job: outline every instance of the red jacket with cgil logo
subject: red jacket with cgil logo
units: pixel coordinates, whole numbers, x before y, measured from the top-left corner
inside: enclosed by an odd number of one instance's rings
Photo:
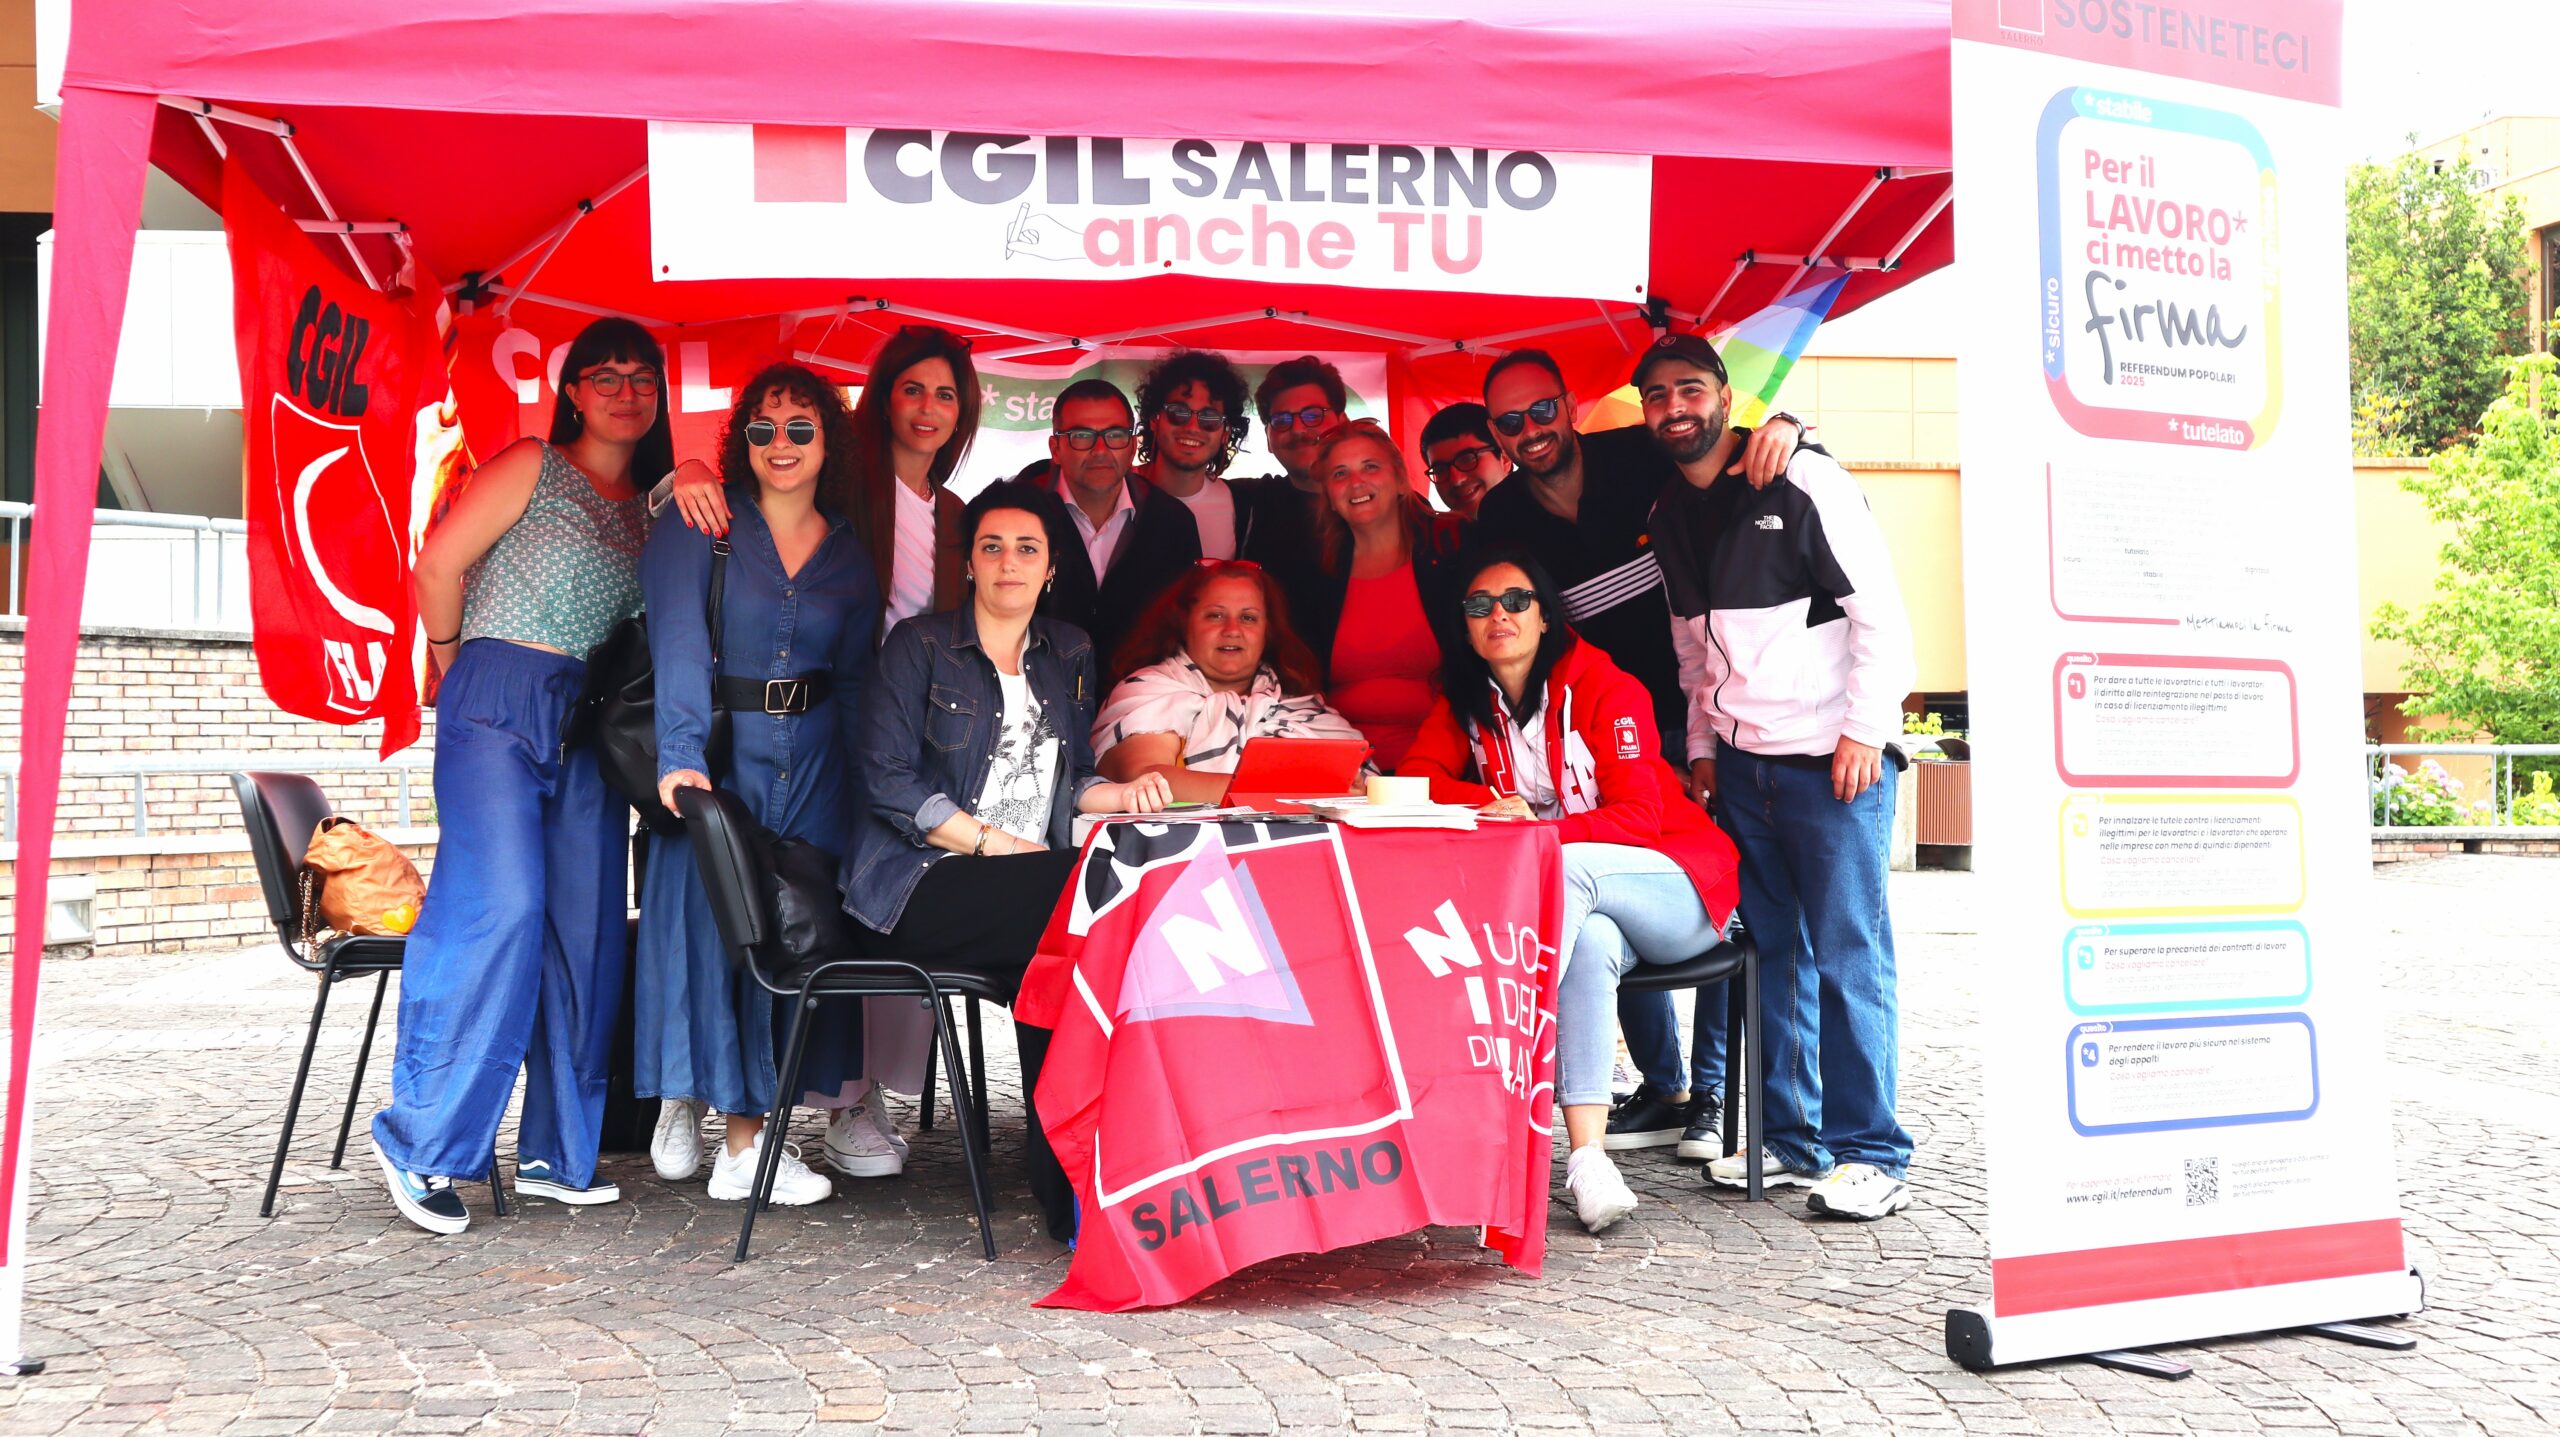
[[[1690,877],[1712,922],[1723,927],[1738,902],[1737,851],[1729,838],[1688,798],[1670,766],[1660,757],[1652,694],[1588,641],[1578,641],[1553,668],[1535,721],[1543,724],[1549,777],[1566,813],[1557,823],[1560,841],[1622,844],[1660,850]],[[1496,732],[1475,733],[1443,696],[1427,719],[1397,772],[1430,778],[1435,801],[1479,803],[1521,791],[1513,775],[1508,721],[1501,705],[1495,704]]]

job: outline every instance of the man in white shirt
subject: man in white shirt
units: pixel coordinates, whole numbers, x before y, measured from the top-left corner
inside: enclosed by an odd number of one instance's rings
[[[1167,356],[1149,371],[1138,387],[1137,473],[1162,492],[1184,503],[1195,521],[1204,558],[1231,559],[1239,552],[1240,530],[1237,496],[1223,476],[1247,433],[1247,388],[1241,375],[1222,354],[1185,349]]]

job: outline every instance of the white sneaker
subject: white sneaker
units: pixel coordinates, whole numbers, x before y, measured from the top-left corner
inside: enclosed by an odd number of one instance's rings
[[[847,1175],[866,1178],[887,1177],[901,1175],[908,1152],[908,1142],[896,1132],[886,1112],[884,1098],[875,1087],[858,1105],[837,1110],[826,1131],[822,1148],[826,1164]]]
[[[1840,1163],[1829,1176],[1813,1186],[1808,1198],[1808,1209],[1814,1213],[1863,1221],[1875,1220],[1908,1208],[1913,1198],[1905,1181],[1888,1175],[1866,1163]]]
[[[1638,1206],[1638,1198],[1627,1185],[1606,1150],[1597,1144],[1573,1150],[1568,1161],[1566,1187],[1575,1199],[1577,1215],[1587,1231],[1597,1235],[1630,1214]]]
[[[810,1170],[800,1159],[796,1146],[786,1143],[779,1157],[770,1201],[777,1206],[796,1206],[817,1203],[834,1195],[829,1179]],[[746,1149],[732,1153],[723,1143],[708,1183],[708,1196],[725,1201],[744,1200],[751,1195],[763,1144],[769,1134],[762,1133]]]
[[[1827,1174],[1801,1172],[1783,1166],[1777,1157],[1763,1149],[1763,1188],[1793,1186],[1812,1187],[1829,1179]],[[1706,1167],[1707,1180],[1714,1186],[1748,1188],[1747,1158],[1743,1153],[1736,1153],[1712,1159]]]
[[[694,1177],[700,1168],[704,1152],[701,1127],[707,1105],[688,1099],[666,1099],[661,1101],[661,1110],[650,1147],[651,1160],[658,1177],[669,1182],[685,1181]]]

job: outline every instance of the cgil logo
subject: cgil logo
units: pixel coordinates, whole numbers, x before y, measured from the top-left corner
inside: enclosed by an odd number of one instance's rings
[[[1029,197],[1036,183],[1041,203],[1143,207],[1155,204],[1159,181],[1184,198],[1447,208],[1460,203],[1480,211],[1498,205],[1521,211],[1541,210],[1558,195],[1557,166],[1540,152],[1387,145],[1268,144],[1257,140],[1227,145],[1199,139],[1176,140],[1166,155],[1172,173],[1151,173],[1142,162],[1133,174],[1127,140],[883,129],[871,131],[863,144],[862,175],[878,197],[899,204],[930,205],[939,191],[968,204],[1001,205]]]

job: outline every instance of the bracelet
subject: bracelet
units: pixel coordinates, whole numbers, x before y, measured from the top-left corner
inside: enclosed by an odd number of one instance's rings
[[[444,646],[456,643],[460,636],[458,630],[455,636],[443,639],[437,639],[430,637],[427,641],[430,646]]]
[[[986,846],[990,830],[990,825],[982,821],[971,856],[985,856]]]

